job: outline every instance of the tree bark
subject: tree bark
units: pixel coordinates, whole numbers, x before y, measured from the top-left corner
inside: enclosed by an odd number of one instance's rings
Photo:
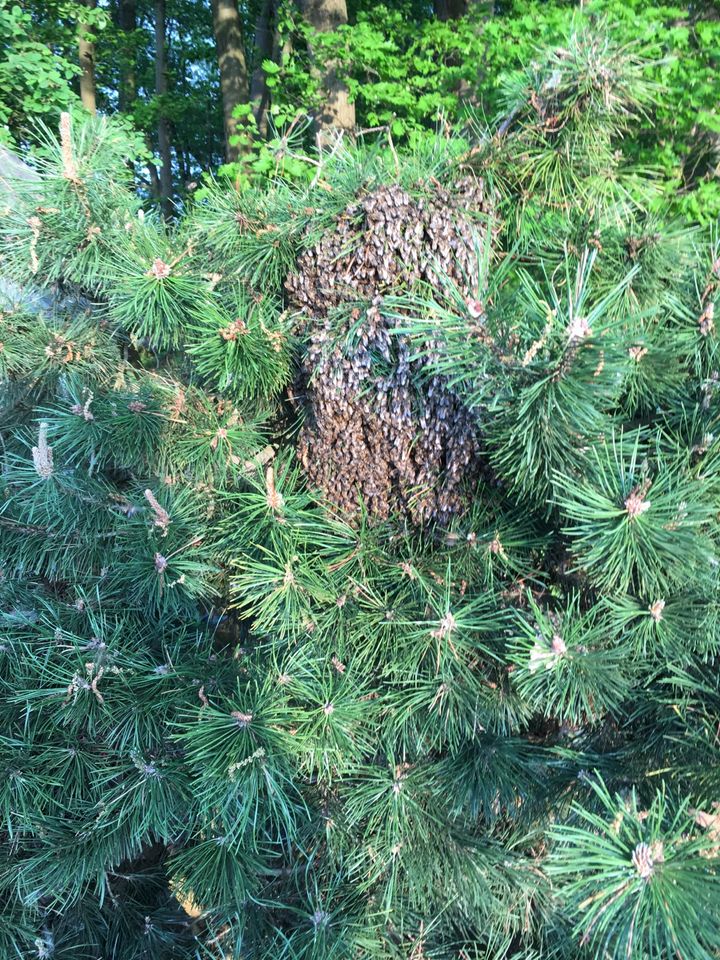
[[[481,9],[486,13],[492,15],[494,3],[490,0],[433,0],[433,10],[438,19],[444,21],[458,19],[472,12],[475,7]]]
[[[158,144],[161,161],[160,174],[161,205],[164,218],[169,219],[172,214],[173,181],[172,174],[172,162],[169,124],[163,103],[163,99],[167,93],[166,38],[166,17],[165,0],[155,0],[155,79],[156,95],[159,99],[158,126]]]
[[[255,60],[250,87],[250,100],[259,136],[263,138],[267,136],[268,124],[268,111],[270,104],[270,91],[267,85],[267,77],[262,67],[263,60],[273,59],[274,45],[273,25],[274,5],[273,0],[264,0],[256,24],[254,48],[255,54]]]
[[[87,37],[92,34],[92,26],[86,23],[79,23],[78,31],[79,63],[82,71],[79,79],[81,101],[84,108],[92,114],[96,113],[95,49],[94,41]],[[89,9],[95,9],[97,0],[83,0],[85,6]]]
[[[436,17],[442,21],[446,21],[452,19],[457,19],[462,16],[467,12],[467,4],[466,0],[433,0],[433,7]]]
[[[355,126],[355,106],[349,101],[347,87],[339,77],[336,64],[330,62],[324,65],[316,64],[316,68],[321,75],[324,100],[322,107],[317,113],[315,119],[320,144],[328,138],[332,129],[351,133]],[[332,32],[348,22],[346,0],[302,0],[303,13],[309,25],[320,33]],[[309,49],[312,56],[312,43]]]
[[[137,91],[136,60],[134,37],[130,51],[126,53],[126,58],[123,63],[119,94],[119,108],[121,112],[127,112],[131,107],[136,97]],[[136,0],[119,0],[118,11],[118,26],[128,37],[136,31],[137,23]]]
[[[154,161],[151,159],[147,161],[147,165],[149,180],[150,194],[156,201],[160,201],[161,195],[160,179],[158,169]],[[149,152],[153,154],[153,143],[149,131],[145,136],[145,143]]]
[[[226,157],[229,163],[239,158],[239,146],[230,142],[237,133],[238,119],[232,115],[236,107],[248,102],[248,74],[244,48],[242,24],[237,5],[236,0],[212,0],[213,25],[219,65],[226,144]]]
[[[159,174],[157,168],[157,167],[153,161],[148,161],[147,164],[148,169],[151,195],[157,200],[161,200],[161,191]]]

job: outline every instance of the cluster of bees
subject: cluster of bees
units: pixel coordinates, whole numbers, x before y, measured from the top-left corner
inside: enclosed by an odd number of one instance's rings
[[[434,179],[414,196],[398,184],[382,186],[359,197],[339,215],[333,229],[299,257],[296,270],[285,282],[292,307],[299,312],[307,349],[300,376],[299,391],[306,415],[299,439],[299,455],[310,482],[349,516],[357,515],[361,502],[369,513],[380,518],[401,514],[420,524],[432,520],[444,523],[463,509],[463,491],[478,472],[478,435],[472,418],[444,378],[427,368],[434,343],[416,344],[397,331],[403,324],[403,311],[386,300],[423,282],[435,289],[450,284],[464,300],[477,295],[479,216],[490,211],[481,181],[467,177],[448,190]]]

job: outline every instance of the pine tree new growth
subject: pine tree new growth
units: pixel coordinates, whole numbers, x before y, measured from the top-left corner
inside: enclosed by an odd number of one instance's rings
[[[400,159],[382,147],[340,150],[324,159],[313,182],[238,192],[214,182],[174,226],[144,212],[126,177],[129,146],[103,118],[63,124],[0,214],[1,271],[25,289],[0,315],[0,662],[2,666],[0,956],[119,960],[190,958],[578,960],[720,957],[720,822],[718,641],[719,363],[714,311],[720,296],[719,243],[645,212],[648,182],[621,162],[621,136],[649,95],[638,56],[601,37],[578,35],[515,79],[506,114],[492,130],[438,141]]]

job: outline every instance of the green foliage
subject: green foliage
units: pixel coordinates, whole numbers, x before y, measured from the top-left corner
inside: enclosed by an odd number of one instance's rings
[[[577,919],[576,933],[610,956],[684,956],[708,959],[717,955],[720,942],[716,925],[703,922],[716,906],[718,876],[712,865],[717,852],[713,839],[696,825],[703,820],[683,802],[677,803],[658,790],[647,809],[642,809],[635,793],[612,797],[602,781],[594,786],[600,810],[574,809],[576,822],[557,831],[551,871],[566,888]]]
[[[521,635],[518,639],[515,657],[517,668],[513,673],[513,682],[538,713],[578,725],[611,712],[620,714],[629,689],[629,672],[622,647],[608,643],[607,625],[595,607],[582,612],[578,596],[570,596],[567,608],[559,612],[544,612],[529,598],[532,620],[521,620]]]
[[[44,125],[37,128],[45,149],[34,165],[38,175],[45,175],[45,191],[40,199],[36,179],[31,178],[13,185],[13,190],[20,194],[20,204],[11,204],[3,218],[2,233],[4,240],[3,261],[10,276],[21,278],[30,272],[41,276],[47,285],[64,279],[92,291],[103,262],[122,229],[123,221],[139,208],[139,201],[129,195],[130,175],[125,162],[135,151],[121,126],[99,119],[73,126],[69,115],[64,113],[61,141],[57,140]]]
[[[634,590],[644,597],[662,596],[705,572],[713,556],[711,544],[705,535],[713,526],[714,512],[701,486],[691,477],[687,456],[665,457],[642,448],[639,437],[623,437],[606,442],[604,450],[596,448],[586,462],[588,473],[583,479],[564,475],[557,480],[560,491],[558,501],[569,522],[565,530],[588,577],[602,589]]]
[[[0,4],[0,114],[0,136],[4,141],[21,135],[28,118],[40,118],[54,115],[59,109],[68,105],[73,99],[69,85],[70,81],[80,70],[71,59],[57,56],[50,46],[35,36],[31,15],[18,4],[3,0]]]
[[[521,79],[539,66],[538,51],[564,45],[569,31],[606,24],[618,50],[632,48],[645,63],[643,78],[657,92],[622,150],[640,171],[654,170],[655,211],[671,207],[674,213],[696,222],[711,223],[720,213],[718,118],[720,26],[713,3],[677,4],[630,0],[595,0],[580,4],[563,0],[514,0],[493,5],[472,2],[468,16],[443,21],[416,0],[384,5],[364,0],[349,4],[350,23],[331,33],[313,35],[295,1],[274,4],[272,54],[254,49],[253,40],[263,5],[255,0],[240,7],[248,67],[265,74],[269,130],[260,134],[250,101],[239,104],[241,160],[220,169],[241,185],[262,184],[279,176],[309,182],[317,170],[307,152],[315,134],[307,116],[322,106],[321,79],[308,50],[321,61],[336,61],[355,106],[358,130],[367,141],[388,130],[396,142],[412,145],[434,135],[435,128],[490,122],[504,110],[509,90],[519,91],[525,110],[533,108]],[[159,108],[171,124],[174,148],[173,169],[178,196],[186,197],[203,175],[218,169],[223,158],[221,94],[209,1],[167,0],[168,90],[159,100],[155,90],[154,11],[151,3],[137,3],[135,30],[120,29],[116,2],[90,11],[83,3],[58,0],[14,5],[6,0],[0,6],[0,126],[14,139],[33,138],[32,123],[37,117],[53,123],[59,110],[76,103],[78,23],[89,23],[96,48],[96,76],[99,108],[106,113],[120,111],[148,150],[156,149]],[[615,191],[612,154],[619,144],[615,138],[604,155],[595,153],[598,181]],[[545,178],[547,171],[536,165],[531,144],[524,173]],[[572,171],[567,163],[554,170],[557,181],[572,189]],[[567,155],[579,161],[590,156],[581,143]],[[135,171],[148,193],[151,181],[138,165]],[[644,176],[635,179],[634,188],[650,186]],[[559,156],[544,155],[545,162],[559,164]]]
[[[218,309],[209,308],[198,312],[198,319],[188,334],[188,353],[194,357],[198,373],[215,389],[241,400],[250,400],[273,396],[288,382],[290,375],[290,352],[287,331],[276,302],[267,298],[255,302],[243,290],[238,290],[230,303]]]
[[[641,208],[652,192],[610,147],[648,103],[645,69],[635,53],[581,30],[517,77],[499,125],[458,138],[418,136],[410,150],[390,140],[306,157],[312,175],[271,182],[209,182],[173,227],[144,212],[124,173],[135,149],[121,129],[105,120],[62,121],[60,143],[47,136],[32,179],[15,184],[0,218],[3,272],[13,279],[0,319],[0,551],[1,825],[2,842],[0,949],[12,956],[178,960],[194,958],[492,958],[496,960],[691,960],[719,955],[718,510],[720,475],[715,310],[720,298],[718,243]],[[467,175],[484,177],[492,214],[472,220],[473,289],[436,271],[430,283],[394,282],[386,296],[360,303],[356,287],[336,310],[359,340],[368,305],[392,318],[386,349],[368,357],[373,391],[403,355],[414,404],[442,383],[478,430],[455,514],[444,524],[345,514],[305,481],[308,466],[294,448],[299,429],[320,415],[298,370],[318,329],[339,365],[348,346],[331,316],[291,312],[286,280],[318,242],[388,182],[419,199]],[[352,424],[337,422],[339,445]],[[613,162],[610,188],[599,172]]]
[[[118,233],[112,251],[113,262],[108,266],[113,278],[111,294],[108,298],[108,316],[111,322],[124,329],[132,329],[137,340],[162,351],[178,348],[182,341],[182,327],[189,315],[202,313],[208,302],[207,285],[197,274],[187,267],[188,250],[178,249],[178,239],[168,234],[164,225],[154,219],[143,217],[141,221],[127,222],[124,233]]]
[[[490,15],[482,4],[473,4],[472,14],[459,20],[441,21],[417,11],[415,4],[359,4],[354,23],[331,34],[312,36],[313,49],[319,49],[323,58],[341,62],[360,128],[387,127],[395,139],[414,143],[441,124],[463,122],[477,115],[484,122],[502,112],[513,93],[522,110],[534,109],[521,77],[539,69],[537,50],[563,44],[571,28],[596,27],[599,19],[605,22],[619,52],[631,47],[650,59],[643,72],[646,86],[662,94],[645,103],[644,115],[625,151],[640,168],[658,171],[657,190],[676,212],[708,224],[718,215],[720,194],[717,179],[718,22],[710,7],[656,4],[641,0],[576,4],[514,0]],[[305,47],[309,31],[300,16],[289,13],[280,27],[294,38],[293,53],[277,68],[272,66],[273,109],[283,116],[318,105],[322,94]],[[614,189],[614,178],[606,175],[619,141],[610,142],[604,155],[583,149],[582,130],[572,127],[579,139],[570,157],[597,163],[598,184]],[[525,173],[546,180],[550,172],[539,166],[529,144]],[[560,183],[574,172],[568,162],[553,173]],[[591,52],[596,64],[609,63],[606,50]],[[562,114],[544,117],[562,130]],[[594,86],[592,66],[586,76],[599,94],[603,84]]]

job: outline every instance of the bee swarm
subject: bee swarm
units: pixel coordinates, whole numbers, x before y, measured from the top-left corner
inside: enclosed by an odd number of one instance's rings
[[[383,186],[362,196],[339,215],[335,227],[297,259],[297,271],[286,280],[291,306],[300,311],[307,349],[299,379],[307,414],[299,440],[299,456],[311,484],[321,489],[331,501],[352,516],[362,500],[370,513],[382,519],[398,512],[419,523],[433,519],[443,523],[462,510],[464,484],[478,474],[478,437],[472,418],[442,377],[423,370],[428,360],[412,358],[409,340],[393,331],[400,320],[383,312],[383,296],[400,293],[421,280],[437,289],[439,269],[466,299],[476,295],[478,280],[478,214],[490,213],[481,180],[464,178],[450,192],[435,181],[416,199],[399,185]]]

